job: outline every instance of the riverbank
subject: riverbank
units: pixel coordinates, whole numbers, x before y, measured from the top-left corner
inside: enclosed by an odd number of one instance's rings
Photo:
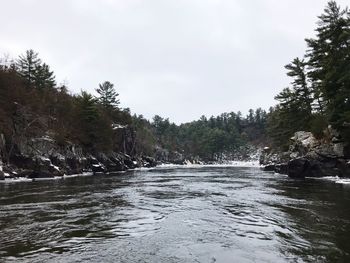
[[[24,177],[20,177],[12,175],[5,173],[3,180],[0,180],[0,183],[23,182],[31,182],[53,180],[58,180],[72,178],[77,177],[92,176],[109,175],[113,176],[122,174],[129,171],[140,171],[158,169],[182,169],[180,168],[189,169],[207,168],[234,167],[252,167],[261,168],[261,166],[257,160],[252,160],[250,161],[230,161],[217,163],[203,164],[199,164],[195,163],[193,164],[188,161],[183,164],[163,163],[159,163],[155,165],[150,165],[132,168],[120,171],[116,171],[110,172],[111,171],[99,172],[94,172],[92,171],[75,174],[65,174],[61,176],[35,177],[37,178]],[[0,171],[2,168],[0,166]]]
[[[330,127],[328,127],[329,138],[319,139],[315,138],[311,132],[300,131],[295,133],[291,140],[288,152],[276,152],[267,147],[265,148],[260,157],[260,164],[264,166],[264,170],[278,172],[276,173],[286,174],[290,177],[294,178],[315,177],[350,177],[350,153],[349,146],[340,138],[338,133]]]

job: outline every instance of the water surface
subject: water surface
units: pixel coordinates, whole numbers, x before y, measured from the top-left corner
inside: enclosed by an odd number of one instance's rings
[[[79,177],[50,181],[0,184],[0,262],[268,262],[350,262],[350,187],[325,180],[316,180],[308,179],[300,181],[291,180],[284,176],[263,172],[258,168],[240,167],[200,167],[196,168],[167,168],[129,172],[115,176]]]

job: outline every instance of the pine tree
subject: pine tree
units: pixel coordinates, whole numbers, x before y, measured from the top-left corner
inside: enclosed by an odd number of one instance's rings
[[[279,103],[278,107],[275,108],[269,119],[269,132],[275,143],[277,145],[283,146],[288,143],[289,138],[293,135],[294,132],[301,130],[310,130],[310,125],[312,117],[312,102],[313,100],[310,88],[308,87],[307,80],[307,76],[305,70],[306,63],[298,58],[296,58],[289,64],[284,67],[288,70],[287,75],[293,78],[292,87],[283,89],[275,98]]]
[[[336,128],[341,130],[347,126],[350,122],[350,65],[350,13],[347,8],[343,10],[337,5],[335,1],[329,1],[323,13],[319,18],[318,26],[316,29],[316,38],[306,40],[308,46],[307,55],[310,70],[309,75],[312,82],[312,87],[319,102],[320,108],[326,112],[329,122]]]
[[[118,109],[118,106],[120,103],[119,99],[116,98],[120,95],[115,91],[114,86],[115,85],[108,81],[106,81],[101,84],[99,84],[99,88],[95,90],[100,96],[97,98],[100,103],[107,109],[111,110],[115,110]]]
[[[37,65],[34,76],[34,84],[36,88],[41,89],[47,88],[51,88],[55,87],[56,83],[55,82],[55,77],[53,72],[52,72],[47,64],[43,63],[42,65]]]
[[[98,110],[96,103],[96,101],[93,96],[83,90],[80,95],[76,97],[76,101],[77,125],[79,132],[78,137],[81,142],[84,146],[89,148],[93,148],[94,143],[97,139],[96,128],[97,121],[99,117]]]
[[[38,57],[38,53],[34,52],[31,48],[30,50],[27,50],[25,55],[20,55],[16,62],[16,67],[17,65],[19,75],[25,80],[26,87],[28,88],[33,86],[36,78],[36,72],[41,63],[41,61]]]
[[[27,50],[25,55],[21,55],[17,61],[16,60],[16,64],[18,71],[19,75],[24,79],[27,88],[33,87],[43,90],[41,89],[47,88],[51,88],[55,87],[55,78],[54,74],[50,69],[48,65],[42,62],[37,53],[32,50]]]

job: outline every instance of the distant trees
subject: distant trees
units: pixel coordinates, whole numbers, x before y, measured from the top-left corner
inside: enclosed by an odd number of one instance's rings
[[[157,115],[153,119],[152,125],[157,143],[162,147],[171,151],[178,151],[190,157],[198,156],[204,159],[211,160],[220,158],[225,154],[229,155],[235,152],[239,147],[248,143],[252,143],[257,145],[265,143],[267,113],[260,108],[254,111],[252,108],[246,118],[242,117],[241,113],[224,113],[215,117],[213,116],[208,119],[203,115],[199,120],[179,125],[169,122],[169,119],[165,119]]]

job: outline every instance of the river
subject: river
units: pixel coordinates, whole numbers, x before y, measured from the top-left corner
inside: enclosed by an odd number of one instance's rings
[[[0,262],[158,262],[162,263],[175,262],[350,262],[350,185],[337,183],[333,181],[316,179],[292,180],[284,176],[262,171],[256,167],[205,167],[187,168],[171,167],[126,172],[117,176],[84,176],[50,181],[5,183],[0,183]]]

